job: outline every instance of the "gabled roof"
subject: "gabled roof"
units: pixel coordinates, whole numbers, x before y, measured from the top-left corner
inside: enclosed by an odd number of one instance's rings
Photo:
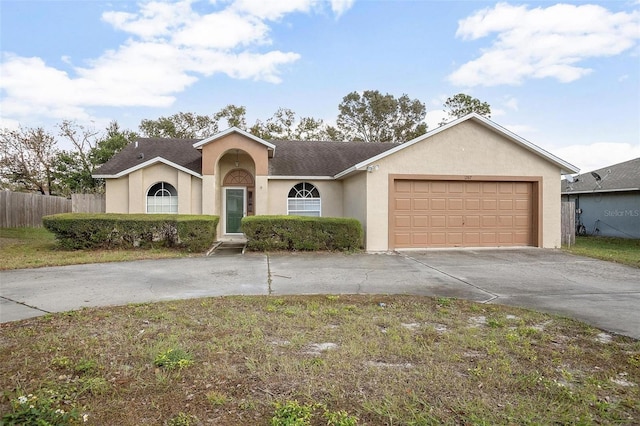
[[[193,144],[197,142],[197,139],[140,138],[130,144],[104,164],[94,171],[93,178],[117,178],[149,165],[160,162],[201,178],[201,152],[193,148]]]
[[[269,156],[271,157],[275,148],[274,145],[254,135],[236,127],[232,127],[225,130],[207,138],[201,140],[193,144],[193,147],[197,149],[201,149],[201,147],[207,144],[233,133],[237,133],[257,142],[267,147],[269,151]]]
[[[332,177],[353,165],[380,154],[397,146],[397,144],[387,143],[341,142],[313,141],[272,141],[277,149],[277,154],[269,161],[269,175],[273,177],[286,177],[317,176]]]
[[[117,178],[139,169],[158,162],[164,163],[201,178],[201,147],[230,134],[237,133],[265,146],[269,152],[269,176],[276,179],[307,177],[338,179],[365,169],[371,163],[421,142],[462,122],[472,120],[492,130],[506,138],[558,166],[563,174],[579,172],[576,167],[553,155],[482,116],[473,113],[449,123],[403,144],[383,143],[307,141],[266,141],[238,128],[233,127],[210,137],[201,140],[195,139],[175,139],[141,138],[126,147],[96,171],[92,177],[99,178]]]
[[[566,179],[562,179],[562,194],[598,193],[609,192],[632,191],[640,191],[640,157],[628,161],[616,164],[572,177],[574,182],[570,182]],[[596,177],[600,177],[599,181]]]
[[[393,148],[365,161],[358,163],[335,176],[337,178],[345,176],[356,171],[364,169],[367,165],[371,163],[393,154],[412,145],[423,141],[431,137],[465,121],[471,120],[482,125],[543,158],[559,167],[562,174],[571,173],[576,173],[580,170],[575,166],[557,157],[543,149],[519,136],[485,117],[475,113],[472,113],[457,119],[413,139],[403,144],[397,145]]]

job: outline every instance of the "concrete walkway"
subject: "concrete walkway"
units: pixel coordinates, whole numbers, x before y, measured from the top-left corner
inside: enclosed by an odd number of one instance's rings
[[[607,262],[576,256],[553,250],[528,248],[518,249],[456,250],[423,251],[383,254],[287,253],[268,254],[249,253],[241,255],[68,266],[0,272],[0,323],[42,315],[48,312],[61,312],[89,307],[224,295],[253,295],[377,293],[456,297],[480,302],[512,305],[570,316],[606,330],[640,339],[640,270]]]

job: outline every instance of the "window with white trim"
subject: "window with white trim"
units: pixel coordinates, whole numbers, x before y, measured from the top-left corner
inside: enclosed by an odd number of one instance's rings
[[[321,217],[321,198],[318,189],[313,185],[307,182],[301,182],[292,187],[288,195],[288,203],[287,205],[288,215],[312,216]]]
[[[147,213],[178,213],[178,196],[177,191],[171,184],[164,182],[160,182],[153,185],[149,190],[147,194]]]

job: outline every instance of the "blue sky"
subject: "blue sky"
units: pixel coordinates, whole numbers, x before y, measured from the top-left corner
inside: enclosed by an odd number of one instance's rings
[[[344,0],[253,0],[181,1],[173,2],[0,0],[1,30],[0,108],[2,128],[42,126],[55,132],[54,125],[66,118],[101,129],[114,119],[123,127],[136,130],[141,119],[170,115],[180,111],[213,114],[229,103],[246,107],[248,123],[267,119],[280,107],[290,108],[300,116],[335,121],[341,98],[351,91],[378,90],[398,97],[405,93],[426,103],[428,128],[434,129],[444,116],[442,104],[446,98],[462,91],[491,104],[493,121],[586,171],[592,170],[640,156],[640,0],[584,2],[532,2]]]

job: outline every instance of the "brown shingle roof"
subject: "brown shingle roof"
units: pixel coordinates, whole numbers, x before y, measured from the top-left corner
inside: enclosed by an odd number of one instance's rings
[[[383,143],[341,142],[307,141],[269,141],[276,146],[274,158],[269,159],[269,175],[274,176],[333,176],[365,160],[397,146],[396,144]],[[124,171],[140,165],[154,158],[159,157],[199,174],[201,173],[201,151],[192,146],[200,140],[194,139],[139,138],[136,142],[129,144],[120,152],[93,173],[97,176],[114,176]]]
[[[275,153],[269,164],[269,175],[274,176],[333,176],[360,162],[393,148],[398,144],[385,143],[341,142],[307,141],[269,141],[276,146]]]
[[[636,190],[640,189],[640,158],[634,159],[590,172],[578,175],[574,177],[574,182],[570,183],[566,180],[562,180],[562,194],[568,194],[586,192],[603,192],[627,190]],[[601,179],[599,183],[591,173],[596,173]]]
[[[200,139],[180,139],[158,138],[140,138],[125,147],[121,152],[117,154],[94,172],[95,175],[101,175],[105,176],[116,175],[121,172],[146,162],[157,157],[161,157],[175,164],[199,174],[201,173],[201,152],[192,146]]]

